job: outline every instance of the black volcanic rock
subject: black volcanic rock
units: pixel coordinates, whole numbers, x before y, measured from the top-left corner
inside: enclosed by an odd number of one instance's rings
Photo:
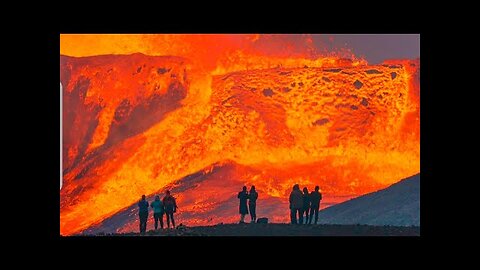
[[[420,236],[420,227],[379,226],[359,225],[299,225],[283,224],[275,223],[276,224],[247,223],[243,224],[221,224],[210,226],[187,227],[183,226],[176,229],[152,230],[147,231],[146,236],[153,237],[160,237],[165,236],[169,237],[178,236],[186,237],[191,236]],[[99,236],[121,236],[125,237],[132,236],[140,236],[139,233],[126,233],[120,234],[100,232],[92,235]]]
[[[354,85],[356,89],[360,89],[363,85],[363,83],[358,80],[357,79],[354,83]]]
[[[269,88],[263,90],[263,95],[269,97],[273,96],[274,94],[274,92]]]

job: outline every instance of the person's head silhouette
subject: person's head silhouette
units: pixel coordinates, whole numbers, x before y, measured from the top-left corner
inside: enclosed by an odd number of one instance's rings
[[[167,195],[170,195],[170,191],[168,189],[166,192]]]
[[[255,191],[255,186],[253,184],[251,187],[251,191]]]
[[[300,185],[296,184],[293,186],[293,190],[299,190],[299,186]]]
[[[160,200],[160,196],[158,195],[156,195],[155,198],[156,201]]]
[[[142,200],[145,200],[146,196],[145,198],[145,195],[142,195]]]
[[[242,191],[247,191],[247,187],[245,186],[243,186]]]
[[[308,193],[308,189],[309,188],[305,187],[303,188],[303,192],[307,194]]]
[[[319,186],[315,186],[315,191],[319,191]]]

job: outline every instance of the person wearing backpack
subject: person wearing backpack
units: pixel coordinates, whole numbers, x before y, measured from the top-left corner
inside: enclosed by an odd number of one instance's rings
[[[249,203],[248,203],[251,219],[251,223],[255,223],[256,221],[256,202],[258,197],[258,193],[257,193],[254,185],[252,185],[248,195],[249,201]]]
[[[322,195],[319,191],[319,186],[316,186],[314,191],[311,192],[310,197],[311,205],[311,209],[309,219],[309,224],[311,224],[313,215],[315,214],[315,219],[314,224],[317,224],[318,219],[318,215],[320,204],[321,199],[322,201]]]
[[[145,197],[145,195],[142,195],[142,199],[138,202],[139,211],[140,227],[139,225],[140,232],[141,234],[145,234],[146,230],[146,226],[148,217],[148,208],[149,204]]]
[[[158,227],[158,221],[160,221],[160,225],[162,230],[164,226],[163,218],[164,212],[164,207],[163,203],[160,199],[160,196],[156,194],[155,199],[151,204],[152,209],[153,207],[154,215],[154,226],[156,231]]]
[[[175,227],[175,223],[173,214],[176,212],[177,206],[175,198],[171,195],[169,190],[167,190],[166,193],[165,197],[163,199],[163,203],[165,211],[167,222],[167,227],[170,228],[170,219],[171,221],[174,229]]]

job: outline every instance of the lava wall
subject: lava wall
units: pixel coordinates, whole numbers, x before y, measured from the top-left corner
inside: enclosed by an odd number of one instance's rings
[[[204,79],[201,84],[193,81],[200,76],[192,70],[186,58],[151,56],[132,54],[60,58],[61,80],[63,87],[63,130],[64,184],[61,190],[61,234],[70,235],[100,225],[115,216],[124,218],[114,222],[116,231],[134,230],[135,205],[142,193],[151,196],[168,188],[174,189],[180,207],[177,219],[184,224],[205,224],[236,221],[238,208],[236,194],[244,184],[255,184],[260,194],[258,213],[279,222],[288,218],[286,202],[292,185],[297,183],[310,188],[320,184],[327,202],[335,203],[348,198],[376,190],[419,172],[419,61],[391,61],[375,66],[333,62],[326,66],[278,67],[229,72]]]

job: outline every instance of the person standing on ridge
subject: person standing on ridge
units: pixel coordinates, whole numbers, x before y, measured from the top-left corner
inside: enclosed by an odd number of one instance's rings
[[[145,197],[145,195],[142,195],[142,199],[140,200],[138,204],[139,210],[140,228],[139,227],[140,231],[141,234],[145,234],[146,230],[147,221],[148,217],[148,208],[149,204]]]
[[[304,187],[303,190],[303,203],[302,216],[302,220],[304,215],[305,215],[305,220],[304,218],[305,224],[308,224],[309,219],[310,207],[310,195],[307,187]]]
[[[167,225],[168,228],[170,228],[170,219],[171,221],[174,229],[175,227],[175,223],[173,214],[175,213],[178,206],[177,206],[175,198],[171,195],[169,190],[167,190],[166,193],[165,197],[163,199],[163,203],[166,215]]]
[[[158,221],[160,221],[160,225],[162,230],[164,226],[163,218],[164,212],[164,207],[163,203],[160,199],[160,196],[156,194],[155,199],[151,204],[152,209],[153,207],[154,215],[154,227],[156,231],[158,227]]]
[[[258,197],[258,193],[257,193],[254,185],[252,185],[250,189],[248,199],[249,197],[249,203],[248,203],[251,219],[251,223],[255,223],[256,221],[256,202]]]
[[[245,186],[243,186],[243,188],[241,192],[239,192],[237,198],[240,199],[239,210],[239,214],[241,215],[240,222],[240,223],[244,223],[244,219],[246,214],[248,214],[247,202],[248,196],[247,187]]]
[[[316,186],[314,191],[311,192],[310,197],[311,205],[311,209],[309,219],[309,224],[311,224],[312,220],[313,214],[315,214],[315,219],[314,224],[317,224],[318,219],[318,215],[320,204],[321,199],[322,201],[322,195],[319,191],[319,186]]]
[[[289,197],[291,220],[291,224],[297,224],[297,214],[298,212],[299,219],[299,223],[302,224],[303,222],[302,212],[303,208],[303,196],[298,184],[295,184]]]

